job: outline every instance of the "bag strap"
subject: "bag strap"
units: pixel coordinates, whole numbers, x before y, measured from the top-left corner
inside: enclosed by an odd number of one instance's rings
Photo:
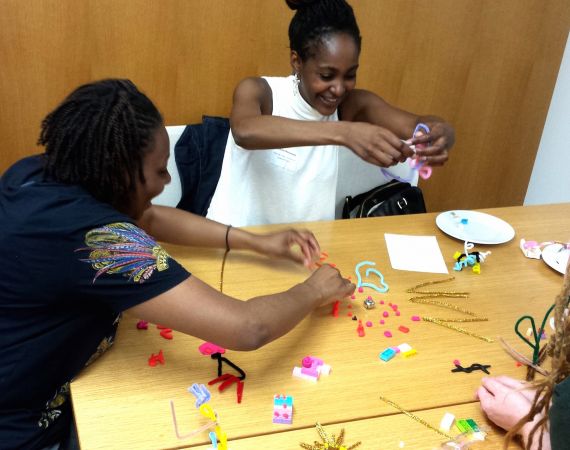
[[[351,196],[346,196],[345,199],[342,212],[342,219],[349,219],[350,217],[351,206],[353,203],[353,197]]]

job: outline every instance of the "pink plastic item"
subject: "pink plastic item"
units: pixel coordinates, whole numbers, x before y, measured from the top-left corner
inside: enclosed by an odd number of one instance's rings
[[[419,321],[422,319],[419,316],[415,315],[416,316],[412,316],[411,319],[413,321]]]
[[[386,311],[384,311],[382,315],[383,315],[383,317],[387,318],[389,315],[390,314]]]
[[[163,328],[165,329],[161,329],[160,334],[163,338],[170,340],[174,339],[173,338],[173,333],[172,335],[173,330],[169,328]]]
[[[382,325],[386,324],[385,323],[385,322],[382,318],[380,321],[381,326]]]
[[[365,333],[364,328],[362,324],[362,320],[359,320],[358,326],[357,328],[357,332],[360,338],[365,336]]]
[[[332,311],[332,315],[335,317],[338,317],[339,315],[339,311],[340,301],[338,300],[337,299],[333,305]]]
[[[212,343],[208,342],[205,342],[199,346],[198,349],[202,355],[211,355],[215,353],[219,353],[224,354],[226,350],[223,348]]]
[[[163,352],[161,349],[157,355],[156,356],[153,352],[148,360],[148,365],[152,367],[154,367],[159,363],[163,365],[165,364],[165,361],[164,357]]]
[[[358,290],[359,293],[362,293],[364,291],[363,287],[359,287]]]
[[[374,324],[370,321],[367,321],[366,324],[367,327],[372,327],[373,325]]]
[[[326,365],[322,359],[311,356],[307,356],[302,359],[301,368],[301,373],[308,376],[318,379],[321,374],[326,372],[327,376],[330,369],[330,367]],[[326,368],[325,372],[322,371]]]
[[[390,338],[392,337],[392,333],[389,331],[385,331],[384,333],[385,337]]]
[[[136,325],[136,328],[140,330],[144,330],[148,329],[148,322],[143,320],[139,320]]]
[[[321,375],[329,375],[331,370],[330,366],[324,363],[322,359],[311,356],[307,356],[302,359],[301,363],[301,367],[294,367],[293,372],[293,376],[315,382],[318,380]]]

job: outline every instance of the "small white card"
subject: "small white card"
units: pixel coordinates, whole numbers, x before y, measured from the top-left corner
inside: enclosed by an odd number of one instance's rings
[[[439,246],[435,236],[418,236],[391,234],[385,233],[385,238],[392,268],[398,270],[435,273],[449,273]]]

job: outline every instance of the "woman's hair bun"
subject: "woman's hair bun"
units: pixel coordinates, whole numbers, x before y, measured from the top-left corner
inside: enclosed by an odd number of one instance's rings
[[[313,3],[319,2],[321,0],[285,0],[287,5],[290,9],[295,10],[301,9]]]

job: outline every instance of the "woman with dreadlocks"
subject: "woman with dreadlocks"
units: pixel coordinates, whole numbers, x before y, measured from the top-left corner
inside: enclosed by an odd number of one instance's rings
[[[563,287],[555,302],[554,317],[555,329],[547,345],[546,351],[551,360],[551,369],[542,381],[531,383],[522,382],[506,376],[483,378],[482,383],[476,394],[486,415],[499,426],[507,431],[504,449],[514,437],[521,436],[525,450],[565,450],[570,448],[570,322],[568,307],[570,296],[570,263],[566,271]]]
[[[286,0],[287,5],[296,12],[289,26],[290,58],[293,75],[286,77],[246,78],[235,89],[231,114],[231,131],[226,146],[220,179],[206,217],[223,222],[242,225],[334,219],[339,153],[342,147],[348,147],[339,155],[353,155],[373,165],[393,170],[395,166],[414,154],[409,145],[432,143],[416,153],[420,159],[433,166],[441,165],[448,159],[448,151],[454,142],[454,128],[435,116],[420,116],[400,110],[369,91],[355,89],[361,46],[361,36],[352,8],[345,0]],[[431,131],[421,137],[406,141],[420,122],[426,124]],[[408,165],[400,164],[400,178],[414,178]],[[377,168],[377,184],[390,181]]]
[[[129,311],[136,317],[169,327],[231,349],[253,350],[287,333],[313,309],[352,293],[355,286],[326,264],[306,280],[284,292],[240,301],[219,292],[188,273],[154,239],[176,244],[226,248],[251,250],[273,257],[282,257],[309,264],[320,254],[318,244],[311,232],[291,230],[261,235],[230,227],[172,208],[151,205],[151,199],[159,194],[171,179],[166,168],[170,146],[161,115],[151,101],[128,80],[104,80],[79,87],[43,120],[39,143],[45,147],[45,154],[28,157],[14,164],[0,178],[0,325],[0,448],[66,448],[65,439],[72,422],[68,382],[112,344],[120,312]],[[301,247],[300,254],[291,247]]]

